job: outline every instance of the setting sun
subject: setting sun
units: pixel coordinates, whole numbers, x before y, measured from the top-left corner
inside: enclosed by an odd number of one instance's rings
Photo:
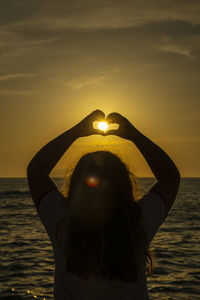
[[[103,130],[107,129],[108,125],[106,122],[99,122],[98,124],[98,128],[102,130]]]

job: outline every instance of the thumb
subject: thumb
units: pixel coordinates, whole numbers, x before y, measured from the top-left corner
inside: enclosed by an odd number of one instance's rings
[[[102,111],[98,109],[98,110],[93,111],[90,115],[89,115],[91,119],[95,121],[96,120],[100,120],[105,119],[105,115]]]
[[[107,135],[118,135],[118,131],[116,130],[109,130],[104,133],[105,137]]]
[[[91,132],[91,134],[96,134],[105,135],[104,131],[101,130],[97,128],[97,129],[92,127]]]
[[[106,117],[106,121],[108,121],[108,123],[115,123],[116,121],[116,123],[120,122],[122,116],[118,113],[114,112],[112,113],[111,113]]]

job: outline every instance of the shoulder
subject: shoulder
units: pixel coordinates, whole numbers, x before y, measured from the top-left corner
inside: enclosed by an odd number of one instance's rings
[[[141,212],[141,221],[149,242],[151,241],[161,225],[164,221],[166,217],[166,210],[165,205],[161,197],[157,194],[153,192],[148,192],[137,201],[138,205],[140,206]]]
[[[165,204],[162,198],[158,193],[151,191],[148,192],[138,199],[137,203],[140,207],[144,215],[144,213],[147,213],[148,215],[150,214],[154,214],[154,213],[159,211],[163,213],[162,214],[166,215],[166,209]]]
[[[52,191],[58,190],[57,189],[57,187],[53,180],[46,174],[42,174],[28,170],[27,173],[27,180],[30,192],[34,203],[37,209],[38,209],[40,202],[44,197]]]
[[[48,212],[54,215],[57,214],[62,214],[62,210],[63,212],[67,203],[67,198],[63,195],[64,194],[57,189],[55,189],[50,191],[43,197],[41,199],[38,206],[38,211],[40,214]]]
[[[64,217],[67,210],[67,198],[57,189],[49,192],[42,198],[39,204],[37,212],[38,212],[39,217],[43,224],[49,236],[54,239],[55,237],[57,227],[59,223],[63,218]]]

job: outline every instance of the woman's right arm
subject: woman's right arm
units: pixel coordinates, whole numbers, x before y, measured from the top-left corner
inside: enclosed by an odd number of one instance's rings
[[[157,180],[157,183],[149,191],[159,194],[165,203],[166,211],[166,215],[167,215],[176,197],[179,188],[180,182],[180,174],[178,169],[170,157],[161,148],[148,138],[140,132],[124,117],[117,113],[112,113],[106,118],[110,122],[115,122],[119,124],[119,129],[117,130],[108,131],[108,134],[115,134],[121,137],[129,140],[133,142],[142,154],[149,166]]]

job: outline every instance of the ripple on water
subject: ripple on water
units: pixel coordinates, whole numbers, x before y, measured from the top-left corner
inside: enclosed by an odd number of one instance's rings
[[[50,242],[37,214],[36,210],[28,191],[26,179],[14,180],[0,179],[1,204],[0,234],[1,240],[0,257],[1,255],[0,290],[0,299],[33,299],[34,294],[39,299],[53,299],[53,287],[54,265],[53,251]],[[181,179],[181,186],[175,202],[166,219],[160,228],[152,242],[155,258],[155,268],[152,276],[147,277],[148,287],[150,299],[157,300],[194,300],[199,299],[200,291],[200,221],[200,179]],[[147,192],[156,181],[151,178],[138,179],[142,193]],[[55,179],[56,183],[61,186],[61,180]],[[4,192],[8,189],[8,194]],[[15,287],[14,291],[10,290]]]

